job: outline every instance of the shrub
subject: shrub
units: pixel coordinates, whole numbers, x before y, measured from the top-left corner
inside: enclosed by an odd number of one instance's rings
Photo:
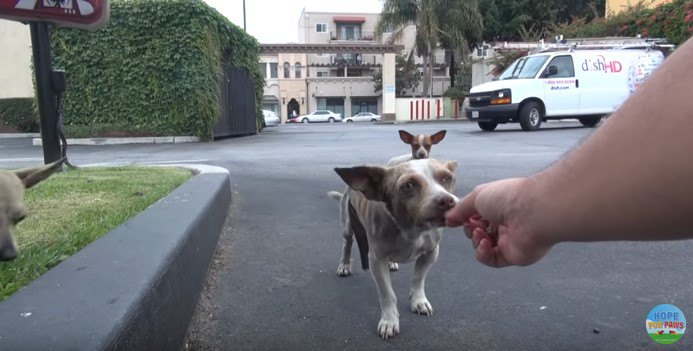
[[[528,51],[524,50],[511,50],[504,53],[502,53],[492,58],[491,61],[493,67],[489,73],[495,78],[508,68],[514,61],[528,54]]]
[[[456,87],[449,87],[443,94],[444,97],[448,97],[452,99],[453,100],[458,99],[461,103],[467,97],[469,92],[464,90],[459,87],[455,86]]]
[[[593,37],[624,36],[633,37],[637,35],[644,37],[665,38],[672,44],[679,45],[689,38],[693,32],[693,0],[674,0],[670,2],[661,4],[653,8],[649,8],[641,3],[605,18],[598,18],[588,22],[583,18],[575,18],[569,23],[558,24],[552,30],[552,36],[563,34],[565,38],[582,38]]]
[[[201,0],[114,0],[111,4],[111,17],[106,27],[92,32],[59,27],[51,32],[55,67],[67,70],[68,90],[64,97],[64,112],[63,123],[67,132],[81,129],[70,126],[83,127],[113,125],[126,126],[126,130],[134,134],[175,135],[194,135],[204,139],[211,139],[213,127],[220,113],[220,89],[223,76],[222,61],[247,70],[254,81],[256,94],[256,117],[260,120],[264,80],[259,68],[259,43]]]
[[[39,126],[38,117],[33,102],[33,98],[10,98],[8,99],[0,99],[0,120],[3,124],[20,132],[30,133],[39,131]]]

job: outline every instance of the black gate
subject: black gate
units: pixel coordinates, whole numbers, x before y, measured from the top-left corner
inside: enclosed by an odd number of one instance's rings
[[[221,88],[221,109],[219,118],[214,127],[214,138],[219,138],[255,134],[257,133],[256,115],[256,105],[255,88],[253,82],[248,73],[241,69],[230,65],[224,65],[224,77]]]

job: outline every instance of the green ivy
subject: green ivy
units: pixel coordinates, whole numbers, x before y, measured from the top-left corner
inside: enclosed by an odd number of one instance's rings
[[[38,132],[39,130],[38,118],[33,105],[33,98],[8,98],[6,99],[0,99],[0,121],[4,124],[13,128],[19,131],[28,133],[33,132]]]
[[[264,79],[259,68],[259,46],[258,41],[201,0],[113,0],[111,4],[111,17],[106,27],[93,31],[56,27],[52,32],[53,66],[67,71],[68,90],[64,98],[64,123],[67,133],[80,127],[116,125],[125,126],[132,134],[175,135],[194,135],[206,139],[211,138],[214,125],[220,113],[221,81],[223,77],[222,62],[227,62],[248,71],[255,82],[257,119],[261,119],[261,113]]]

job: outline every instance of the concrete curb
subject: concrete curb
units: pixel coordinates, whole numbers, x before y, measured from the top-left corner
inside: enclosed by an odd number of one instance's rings
[[[142,137],[120,138],[73,138],[66,139],[68,145],[112,145],[135,144],[156,144],[179,143],[191,143],[200,141],[199,137],[187,136],[170,136],[166,137]],[[42,138],[34,138],[32,141],[33,146],[42,146]]]
[[[40,138],[40,133],[0,133],[0,139],[22,138],[30,138],[28,137],[35,138]]]
[[[127,222],[92,243],[42,276],[38,279],[0,304],[0,350],[169,350],[181,348],[227,215],[231,194],[228,170],[218,167],[191,165],[198,173],[170,194]]]

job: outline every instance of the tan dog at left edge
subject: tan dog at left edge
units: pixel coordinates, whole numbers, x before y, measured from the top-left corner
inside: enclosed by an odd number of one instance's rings
[[[55,162],[47,165],[17,170],[13,171],[7,170],[0,170],[0,260],[5,261],[12,260],[17,257],[17,249],[11,231],[14,227],[26,217],[27,211],[23,203],[24,190],[32,187],[44,180],[57,171],[61,169],[66,159],[63,158]]]

